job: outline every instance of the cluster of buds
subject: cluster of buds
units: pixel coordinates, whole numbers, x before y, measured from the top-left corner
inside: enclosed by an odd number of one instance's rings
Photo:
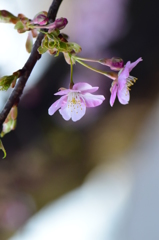
[[[33,38],[36,38],[38,34],[38,32],[42,32],[42,29],[44,29],[44,33],[51,33],[55,31],[56,32],[57,31],[59,36],[60,32],[59,31],[65,27],[68,22],[66,18],[62,18],[56,19],[53,23],[49,23],[49,20],[47,16],[47,12],[45,11],[43,11],[37,14],[36,15],[32,20],[28,18],[24,15],[19,13],[17,17],[15,16],[11,13],[5,10],[0,10],[0,22],[7,23],[11,23],[15,25],[15,27],[14,28],[20,33],[28,32],[28,35],[26,43],[26,50],[30,53],[32,49],[33,43]]]

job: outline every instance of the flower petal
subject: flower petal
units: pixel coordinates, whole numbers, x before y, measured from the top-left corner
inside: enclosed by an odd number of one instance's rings
[[[111,88],[111,95],[110,100],[110,104],[112,107],[114,103],[116,98],[117,92],[117,87],[118,89],[116,82]]]
[[[130,61],[128,62],[127,63],[125,66],[126,67],[129,69],[129,73],[140,61],[144,61],[143,60],[141,57],[139,58],[134,62],[131,63]]]
[[[102,95],[94,95],[90,93],[87,93],[82,96],[82,97],[85,101],[86,107],[95,107],[101,105],[105,99],[106,98]]]
[[[79,120],[84,116],[86,112],[86,108],[85,103],[81,102],[80,108],[78,104],[74,105],[74,107],[71,112],[71,117],[73,122],[74,121],[75,122]]]
[[[98,87],[92,87],[90,84],[82,82],[81,82],[74,84],[73,89],[74,90],[79,90],[82,94],[95,92],[96,91],[98,90]]]
[[[67,104],[61,107],[61,109],[59,111],[62,116],[66,121],[69,120],[70,120],[70,118],[75,122],[81,119],[84,115],[86,111],[86,107],[84,101],[83,103],[83,99],[80,103],[69,105],[71,104]]]
[[[60,91],[54,94],[55,95],[65,95],[69,93],[70,91],[70,89],[63,89],[65,90],[60,90]]]
[[[66,121],[70,120],[71,116],[70,112],[68,108],[67,103],[65,106],[60,109],[59,110],[60,115],[61,114],[65,121],[66,119]]]
[[[126,84],[126,80],[129,76],[129,68],[126,66],[119,72],[118,77],[118,82],[121,86],[121,88],[123,84],[124,86]]]
[[[67,96],[62,96],[61,98],[53,103],[48,110],[48,114],[51,115],[53,115],[61,106],[65,104],[67,100]]]
[[[128,87],[124,87],[124,88],[120,90],[118,89],[117,95],[118,95],[119,102],[124,105],[127,104],[128,104],[128,103],[130,99],[130,94],[127,88]]]

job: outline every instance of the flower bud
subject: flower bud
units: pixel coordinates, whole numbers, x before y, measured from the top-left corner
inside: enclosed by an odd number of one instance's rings
[[[7,23],[11,23],[16,24],[17,22],[18,20],[19,22],[19,18],[15,16],[11,13],[5,10],[0,10],[0,22]]]
[[[54,28],[58,28],[60,31],[62,29],[67,25],[68,21],[66,18],[58,18],[60,19],[56,19],[54,23],[56,27]]]
[[[17,120],[18,110],[16,105],[14,105],[10,111],[4,123],[3,124],[1,135],[2,138],[5,134],[6,134],[15,129]]]
[[[119,70],[123,68],[124,67],[124,63],[123,59],[122,59],[118,57],[114,57],[110,59],[104,58],[106,59],[100,59],[99,62],[100,63],[109,67],[110,67],[110,69],[118,71]]]
[[[49,20],[47,16],[47,12],[43,11],[39,13],[38,13],[30,23],[30,24],[34,24],[41,25],[41,26],[46,25]]]
[[[28,53],[31,53],[33,45],[33,38],[32,33],[33,32],[29,31],[26,43],[26,49]]]
[[[55,30],[56,29],[60,30],[64,28],[67,24],[68,22],[66,18],[59,18],[58,20],[57,18],[54,22],[44,26],[39,26],[41,25],[37,26],[36,27],[36,28],[45,29],[49,29],[49,32],[51,32]]]

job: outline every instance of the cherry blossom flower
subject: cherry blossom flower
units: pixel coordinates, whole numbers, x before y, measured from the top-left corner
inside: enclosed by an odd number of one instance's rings
[[[124,67],[119,71],[118,76],[113,82],[110,91],[111,91],[110,104],[112,106],[113,106],[116,96],[117,95],[119,102],[124,105],[128,103],[130,99],[130,95],[129,91],[131,86],[136,82],[137,78],[134,77],[129,75],[129,74],[134,67],[142,60],[141,56],[140,58],[136,60],[137,61],[131,63],[129,60]]]
[[[53,115],[58,109],[63,118],[67,121],[71,119],[75,122],[79,120],[85,115],[86,111],[86,107],[97,107],[95,106],[101,105],[105,98],[103,95],[93,95],[92,93],[98,90],[98,87],[92,87],[89,83],[80,82],[75,84],[74,84],[72,89],[67,89],[61,88],[59,92],[58,92],[53,95],[61,95],[60,99],[53,103],[50,107],[48,111],[49,115]]]

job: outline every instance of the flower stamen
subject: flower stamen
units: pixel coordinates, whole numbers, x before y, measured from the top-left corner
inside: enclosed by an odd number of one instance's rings
[[[138,79],[136,77],[130,76],[127,78],[126,86],[127,84],[127,89],[130,90],[131,90],[130,87],[134,85],[134,82],[135,84]]]

